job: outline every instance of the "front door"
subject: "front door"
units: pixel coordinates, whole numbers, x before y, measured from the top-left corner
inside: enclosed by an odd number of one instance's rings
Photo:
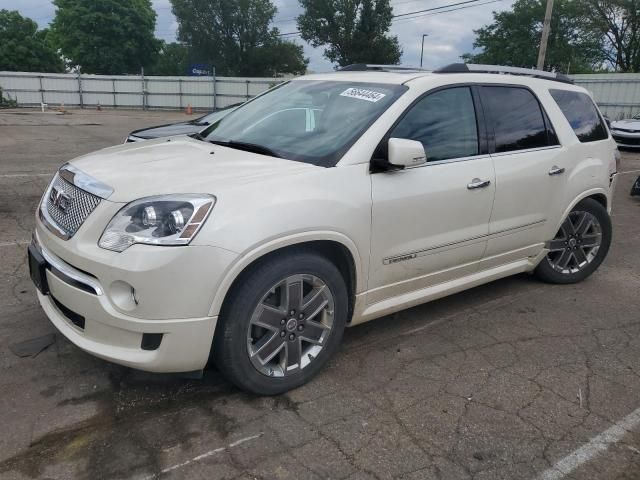
[[[413,105],[390,133],[389,138],[402,138],[422,141],[428,162],[422,166],[396,171],[375,173],[371,174],[372,188],[372,223],[369,289],[366,303],[371,304],[474,272],[486,246],[489,220],[495,192],[495,178],[492,160],[486,152],[476,115],[476,103],[471,87],[463,86],[438,90],[424,96]]]

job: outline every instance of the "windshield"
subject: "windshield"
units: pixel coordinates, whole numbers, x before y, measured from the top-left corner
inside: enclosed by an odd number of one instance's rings
[[[397,85],[335,81],[299,80],[286,83],[243,105],[220,121],[212,125],[201,133],[205,140],[238,148],[242,145],[252,145],[254,151],[293,160],[324,166],[334,166],[342,156],[361,135],[408,87]]]
[[[230,107],[216,111],[204,116],[197,120],[198,125],[210,125],[221,119],[233,111],[238,107],[234,106]]]

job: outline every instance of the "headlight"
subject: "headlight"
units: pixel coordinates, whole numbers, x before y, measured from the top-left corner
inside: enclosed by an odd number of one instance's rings
[[[189,194],[172,195],[149,197],[134,201],[128,204],[117,213],[106,228],[99,241],[99,246],[106,249],[121,252],[130,246],[137,243],[156,245],[186,245],[193,239],[207,218],[215,203],[216,199],[212,195]]]

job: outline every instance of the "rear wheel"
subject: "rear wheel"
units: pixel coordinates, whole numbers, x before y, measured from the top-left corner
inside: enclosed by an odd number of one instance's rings
[[[535,270],[536,275],[542,280],[547,282],[564,284],[582,281],[594,272],[606,257],[611,243],[612,229],[610,218],[605,208],[599,203],[593,199],[588,198],[578,203],[565,219],[555,237],[547,243],[548,253]]]
[[[348,296],[345,281],[336,266],[324,257],[300,251],[294,251],[267,260],[243,275],[223,311],[214,341],[213,353],[216,363],[227,378],[242,389],[256,393],[269,395],[281,393],[306,383],[319,371],[338,348],[348,316]]]

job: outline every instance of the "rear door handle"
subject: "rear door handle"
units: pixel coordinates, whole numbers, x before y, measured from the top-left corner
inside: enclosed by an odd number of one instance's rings
[[[489,187],[488,186],[491,184],[490,180],[482,180],[478,178],[474,178],[471,182],[471,183],[467,184],[467,188],[470,190]]]
[[[559,167],[555,165],[549,170],[548,174],[551,176],[555,175],[559,175],[565,172],[565,168],[563,168]]]

